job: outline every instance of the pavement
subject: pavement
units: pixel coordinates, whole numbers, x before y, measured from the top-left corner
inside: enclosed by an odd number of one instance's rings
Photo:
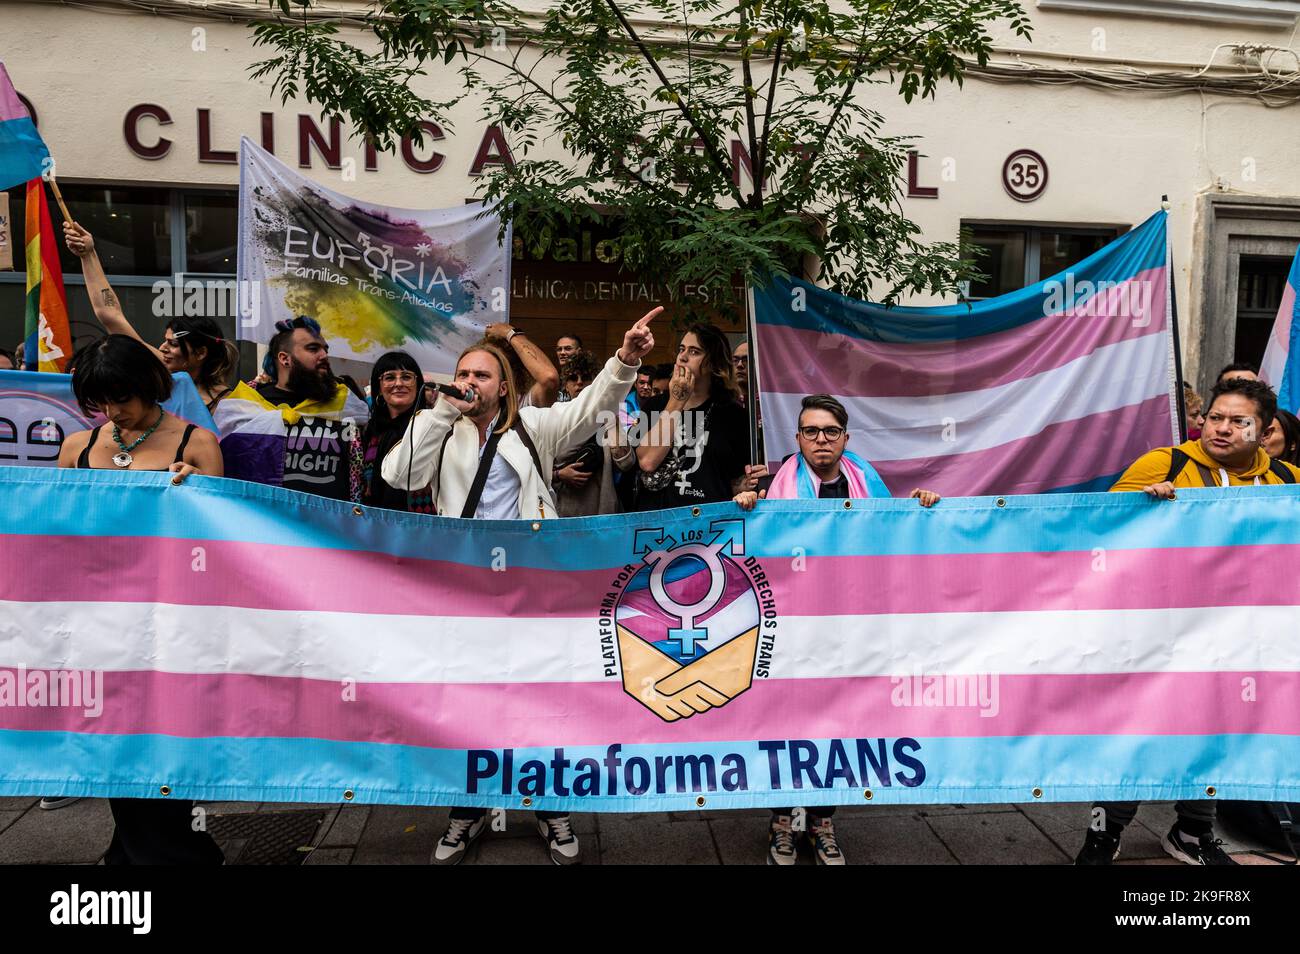
[[[842,807],[834,815],[839,841],[849,864],[1068,864],[1082,844],[1090,815],[1087,804],[1036,804]],[[426,864],[446,824],[447,809],[393,806],[204,802],[202,816],[231,864]],[[574,814],[586,864],[761,864],[766,862],[766,809],[638,814]],[[0,797],[0,864],[97,864],[112,837],[112,822],[107,801],[87,798],[55,811],[39,810],[36,797]],[[530,813],[509,811],[505,831],[487,831],[466,857],[466,864],[551,864]],[[1124,835],[1120,863],[1177,864],[1163,852],[1160,841],[1175,819],[1172,803],[1146,803]],[[1241,840],[1228,830],[1219,830],[1227,851],[1241,864],[1273,863],[1250,852],[1264,846]],[[813,863],[805,845],[799,863]]]

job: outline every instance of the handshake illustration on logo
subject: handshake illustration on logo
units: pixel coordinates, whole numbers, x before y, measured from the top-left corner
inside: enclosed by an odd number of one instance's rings
[[[752,686],[760,620],[757,598],[743,567],[730,557],[744,556],[744,523],[739,520],[712,521],[708,534],[693,533],[701,539],[679,544],[659,528],[637,530],[633,550],[643,557],[643,565],[628,584],[617,610],[618,644],[625,691],[665,721],[671,722],[723,706]]]

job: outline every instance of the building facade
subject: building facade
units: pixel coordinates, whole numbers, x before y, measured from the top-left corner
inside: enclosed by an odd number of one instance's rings
[[[890,86],[866,86],[860,95],[889,119],[888,133],[919,137],[909,168],[904,210],[932,241],[953,241],[964,227],[990,252],[982,267],[991,279],[969,289],[972,298],[1001,294],[1058,271],[1149,216],[1168,195],[1184,369],[1201,386],[1229,359],[1258,361],[1300,236],[1300,59],[1293,50],[1300,4],[1291,0],[1042,0],[1029,0],[1034,41],[1003,35],[992,63],[970,71],[963,87],[941,87],[936,99],[906,104]],[[512,161],[511,137],[482,120],[474,103],[464,104],[422,144],[378,155],[304,104],[283,104],[248,72],[264,54],[253,47],[249,22],[268,10],[261,2],[191,3],[184,0],[90,0],[82,4],[0,2],[0,57],[38,120],[72,212],[95,234],[109,275],[141,333],[159,339],[167,308],[153,289],[159,280],[213,281],[234,276],[239,138],[246,135],[332,189],[389,205],[428,208],[456,205],[477,195],[477,178],[490,166]],[[587,232],[538,259],[518,249],[512,272],[511,319],[547,346],[561,333],[577,332],[596,353],[612,353],[626,324],[666,295],[656,281],[621,269],[617,241]],[[22,262],[0,274],[0,343],[10,347],[22,337]],[[97,334],[76,261],[64,254],[75,338]],[[11,209],[21,242],[22,190],[12,190]],[[432,71],[422,92],[433,95],[445,78]],[[655,358],[671,357],[666,334]]]

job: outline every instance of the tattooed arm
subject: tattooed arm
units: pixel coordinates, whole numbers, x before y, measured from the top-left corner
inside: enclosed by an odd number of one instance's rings
[[[78,224],[65,221],[63,225],[65,241],[68,247],[80,260],[88,294],[95,314],[108,332],[127,335],[142,341],[162,361],[161,353],[142,339],[126,317],[119,301],[108,281],[94,247],[94,240],[90,233]]]

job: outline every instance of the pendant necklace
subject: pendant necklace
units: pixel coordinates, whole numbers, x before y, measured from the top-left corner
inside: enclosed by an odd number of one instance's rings
[[[128,446],[122,442],[119,427],[114,423],[112,434],[113,439],[120,449],[118,453],[113,455],[112,461],[117,467],[128,468],[133,462],[133,457],[130,452],[142,443],[158,429],[166,413],[160,408],[159,419],[138,438]]]

